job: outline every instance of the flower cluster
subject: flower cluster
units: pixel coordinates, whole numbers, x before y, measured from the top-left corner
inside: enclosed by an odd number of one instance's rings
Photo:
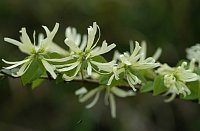
[[[11,74],[16,77],[21,76],[26,72],[34,59],[36,58],[40,61],[41,61],[46,70],[49,72],[54,79],[57,77],[56,73],[54,72],[56,67],[48,62],[47,63],[46,57],[48,52],[54,52],[61,53],[65,54],[66,52],[52,41],[57,31],[58,31],[59,25],[57,22],[53,30],[51,31],[45,26],[43,26],[46,32],[46,37],[45,39],[43,34],[39,34],[38,39],[38,43],[36,46],[35,33],[34,31],[33,36],[34,42],[32,43],[26,31],[26,28],[22,28],[20,32],[21,32],[22,35],[20,36],[21,42],[18,41],[10,38],[4,38],[5,41],[10,43],[18,47],[20,51],[30,56],[21,61],[11,62],[7,61],[3,59],[1,60],[7,64],[11,64],[11,66],[5,67],[3,68],[7,69],[11,69],[21,66],[19,70],[15,73],[17,74]]]
[[[115,95],[122,98],[135,95],[137,90],[136,86],[141,86],[140,91],[150,91],[162,93],[164,92],[159,92],[162,87],[154,81],[154,77],[161,77],[164,79],[160,82],[167,88],[166,95],[171,94],[171,97],[165,100],[167,102],[173,100],[176,96],[181,94],[186,97],[191,93],[187,83],[199,80],[199,75],[193,70],[198,70],[200,66],[200,43],[187,49],[187,58],[191,61],[189,66],[187,62],[183,62],[179,67],[171,67],[166,64],[161,64],[157,61],[161,54],[161,50],[159,47],[152,57],[147,57],[147,45],[145,41],[139,42],[135,41],[135,45],[133,41],[130,42],[130,52],[119,53],[118,51],[115,51],[113,58],[109,63],[102,55],[109,52],[117,46],[113,43],[109,44],[104,40],[99,46],[100,32],[100,28],[95,21],[87,30],[87,34],[82,35],[77,32],[76,28],[72,27],[67,27],[65,33],[66,38],[64,41],[68,49],[63,49],[52,41],[57,32],[59,27],[59,23],[56,23],[52,31],[45,26],[43,27],[46,33],[46,37],[42,34],[38,34],[38,41],[36,44],[36,32],[33,33],[33,43],[30,39],[26,31],[26,28],[22,28],[21,31],[20,41],[9,38],[4,38],[4,40],[18,47],[21,52],[27,54],[27,57],[20,61],[11,62],[3,59],[1,60],[11,66],[3,67],[4,71],[15,69],[15,71],[11,71],[11,75],[14,77],[31,77],[30,79],[26,79],[26,83],[33,83],[35,80],[43,78],[50,78],[57,79],[57,75],[62,76],[62,81],[83,80],[81,81],[87,80],[95,82],[98,86],[93,89],[89,90],[84,87],[82,87],[74,92],[78,96],[81,103],[93,99],[85,108],[90,108],[94,106],[100,98],[100,94],[105,93],[104,100],[106,105],[110,105],[111,115],[114,119],[116,116],[116,106]],[[0,76],[3,76],[5,72],[4,73],[1,69]],[[200,101],[200,95],[194,97],[199,99]],[[125,90],[124,87],[130,87]],[[198,68],[196,65],[198,62]],[[34,74],[30,74],[34,71]]]
[[[172,94],[171,97],[170,97],[164,101],[168,102],[172,101],[175,97],[176,95],[183,94],[185,96],[190,94],[191,92],[187,86],[186,85],[187,82],[190,82],[195,81],[199,79],[199,76],[197,74],[193,73],[193,70],[192,65],[193,61],[191,61],[190,67],[187,67],[187,62],[184,62],[180,65],[182,66],[175,67],[171,67],[166,64],[161,65],[161,66],[156,72],[159,74],[164,76],[164,85],[168,88],[168,92],[167,90],[166,95],[171,94]]]
[[[88,35],[83,35],[82,40],[81,42],[81,35],[77,33],[77,32],[75,28],[68,27],[66,30],[66,36],[65,43],[69,48],[70,55],[66,57],[59,59],[49,59],[49,61],[55,62],[59,63],[56,65],[58,73],[59,72],[64,73],[63,77],[66,81],[70,81],[74,79],[78,74],[80,71],[84,71],[86,69],[88,77],[92,75],[92,71],[95,70],[97,73],[97,69],[95,69],[95,67],[99,67],[99,65],[104,66],[105,70],[107,67],[112,67],[114,63],[112,62],[104,62],[106,63],[99,62],[94,58],[96,58],[101,55],[106,53],[113,49],[116,45],[114,44],[108,45],[106,41],[103,41],[102,46],[97,46],[97,44],[99,40],[100,34],[100,30],[98,25],[94,21],[93,26],[88,27]],[[99,36],[96,42],[95,41],[95,36],[97,32],[98,30],[99,32]],[[68,75],[67,72],[73,70],[75,70],[71,76]],[[65,63],[67,64],[62,64]],[[83,73],[85,72],[80,72]]]
[[[118,57],[113,57],[119,59],[119,61],[117,65],[112,67],[112,74],[108,81],[107,85],[111,85],[113,79],[119,80],[120,79],[119,76],[121,73],[124,73],[125,77],[128,82],[128,83],[132,88],[135,92],[136,90],[134,86],[137,84],[141,84],[141,81],[135,74],[131,73],[135,70],[140,71],[138,70],[143,70],[152,69],[159,66],[159,63],[154,62],[157,61],[152,57],[150,57],[146,58],[146,43],[144,40],[142,43],[142,47],[138,45],[140,44],[136,41],[135,44],[135,48],[131,48],[133,49],[129,52],[131,53],[126,52],[122,54],[118,54]],[[157,52],[155,57],[159,57],[160,53],[161,53],[160,48]],[[133,47],[133,43],[132,41],[130,45]]]

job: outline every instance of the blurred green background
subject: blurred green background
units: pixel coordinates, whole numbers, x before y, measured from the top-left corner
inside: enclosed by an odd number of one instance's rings
[[[51,30],[56,22],[60,23],[60,28],[54,40],[57,43],[63,47],[66,47],[63,42],[65,38],[64,33],[66,26],[72,26],[76,27],[80,33],[87,33],[87,28],[95,20],[101,29],[101,41],[105,39],[109,43],[116,43],[117,48],[120,52],[129,50],[129,40],[146,40],[148,44],[148,54],[151,56],[157,47],[162,47],[163,51],[160,61],[169,63],[171,65],[175,65],[178,60],[185,58],[185,49],[200,41],[199,35],[200,33],[200,0],[98,0],[33,0],[0,0],[0,57],[12,61],[21,60],[24,56],[16,47],[3,41],[3,37],[7,37],[19,39],[19,31],[22,27],[26,27],[30,36],[32,36],[33,31],[40,32],[44,32],[40,25],[47,25]],[[0,80],[0,131],[94,131],[187,131],[200,131],[200,107],[197,103],[188,101],[176,100],[170,103],[164,103],[162,96],[152,97],[152,94],[140,94],[135,97],[131,97],[124,99],[117,99],[117,119],[112,119],[110,115],[110,108],[104,105],[102,97],[99,103],[93,108],[89,110],[84,108],[84,104],[80,104],[77,97],[74,95],[74,91],[83,85],[79,83],[63,83],[57,84],[51,81],[46,81],[36,89],[32,91],[30,87],[23,87],[19,79],[10,79]],[[4,64],[0,61],[1,68]]]

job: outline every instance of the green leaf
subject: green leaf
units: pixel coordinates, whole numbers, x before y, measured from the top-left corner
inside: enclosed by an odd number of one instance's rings
[[[200,84],[199,82],[198,93],[198,102],[200,105]]]
[[[157,76],[154,81],[153,88],[153,93],[154,97],[156,95],[158,95],[166,91],[167,89],[164,85],[164,80],[163,76]]]
[[[33,81],[32,84],[32,89],[34,89],[40,85],[41,85],[44,80],[45,79],[37,79]]]
[[[143,72],[144,70],[141,71],[132,69],[133,68],[129,68],[132,74],[138,77],[138,79],[139,79],[144,83],[148,82],[147,81],[145,78],[143,73],[145,72]]]
[[[96,56],[91,59],[97,62],[106,63],[107,63],[107,60],[102,56]]]
[[[49,52],[46,54],[48,58],[54,58],[52,59],[58,58],[56,59],[60,58],[63,58],[65,56],[62,56],[62,55],[55,52]]]
[[[64,82],[63,77],[62,79],[63,74],[58,74],[57,78],[56,79],[56,84],[58,84]]]
[[[190,95],[186,95],[185,98],[182,94],[180,97],[182,99],[189,100],[193,100],[198,99],[199,95],[198,97],[199,87],[199,81],[193,81],[195,82],[191,82],[187,83],[187,87],[190,89],[191,93]]]
[[[109,79],[111,75],[101,75],[99,79],[99,83],[103,85],[106,85],[107,84]]]
[[[151,81],[146,82],[140,89],[140,92],[143,93],[152,91],[154,87],[154,83]]]
[[[200,76],[200,68],[197,68],[194,72],[198,75]]]
[[[32,82],[40,77],[45,71],[45,69],[42,64],[41,61],[40,61],[36,58],[35,57],[28,69],[25,73],[26,74],[22,75],[21,79],[23,84],[24,85],[32,83]]]
[[[122,73],[122,75],[121,73],[119,77],[121,78],[118,80],[117,81],[114,77],[110,86],[111,87],[119,85],[125,85],[128,83],[126,82],[122,79],[124,77],[121,77],[125,74]],[[101,75],[99,79],[99,83],[102,85],[107,85],[109,78],[110,80],[111,74],[107,75]]]

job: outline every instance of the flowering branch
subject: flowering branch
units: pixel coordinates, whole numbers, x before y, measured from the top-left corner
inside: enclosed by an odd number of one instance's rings
[[[95,22],[86,30],[88,31],[87,35],[80,35],[75,28],[67,27],[65,32],[66,38],[64,41],[68,48],[69,49],[63,49],[53,42],[53,40],[58,30],[60,24],[56,23],[52,31],[45,26],[43,26],[46,33],[46,37],[42,34],[38,34],[38,42],[36,42],[36,32],[33,33],[33,43],[26,32],[26,28],[22,28],[20,32],[21,34],[20,41],[9,38],[4,38],[4,40],[18,47],[21,52],[27,54],[27,57],[20,61],[12,62],[2,59],[3,63],[11,65],[0,70],[0,76],[5,77],[7,76],[15,78],[21,78],[24,85],[31,84],[33,88],[41,84],[38,80],[43,79],[64,81],[67,82],[82,82],[96,85],[96,87],[89,90],[84,87],[82,87],[75,91],[75,95],[79,96],[79,102],[85,102],[92,98],[92,101],[85,108],[92,108],[97,102],[101,93],[105,94],[104,99],[106,105],[110,105],[112,118],[116,118],[116,105],[115,96],[122,97],[134,96],[137,93],[153,92],[153,95],[163,94],[170,97],[164,100],[168,103],[178,96],[182,99],[190,100],[194,100],[198,99],[200,104],[200,84],[199,80],[200,70],[199,62],[200,54],[200,45],[198,44],[186,50],[188,59],[176,67],[171,67],[166,64],[162,64],[157,61],[161,54],[162,50],[159,47],[152,57],[146,57],[147,45],[145,41],[139,42],[130,41],[130,52],[119,53],[118,51],[115,51],[112,61],[108,62],[102,55],[109,52],[117,46],[113,43],[109,44],[104,40],[100,46],[98,46],[100,35],[100,28]]]

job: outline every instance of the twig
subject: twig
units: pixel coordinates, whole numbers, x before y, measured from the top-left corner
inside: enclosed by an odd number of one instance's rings
[[[101,85],[98,80],[88,79],[76,78],[71,81],[69,82],[78,82],[88,84],[92,84]],[[0,69],[0,73],[4,74],[5,77],[10,77],[16,79],[21,77],[15,77],[1,70]],[[128,85],[125,85],[121,84],[116,86],[122,89],[130,89],[132,88]],[[51,77],[40,77],[40,79],[51,80],[55,80]],[[135,85],[135,88],[139,89],[141,86],[142,85],[139,84]],[[64,81],[67,82],[69,81]]]

